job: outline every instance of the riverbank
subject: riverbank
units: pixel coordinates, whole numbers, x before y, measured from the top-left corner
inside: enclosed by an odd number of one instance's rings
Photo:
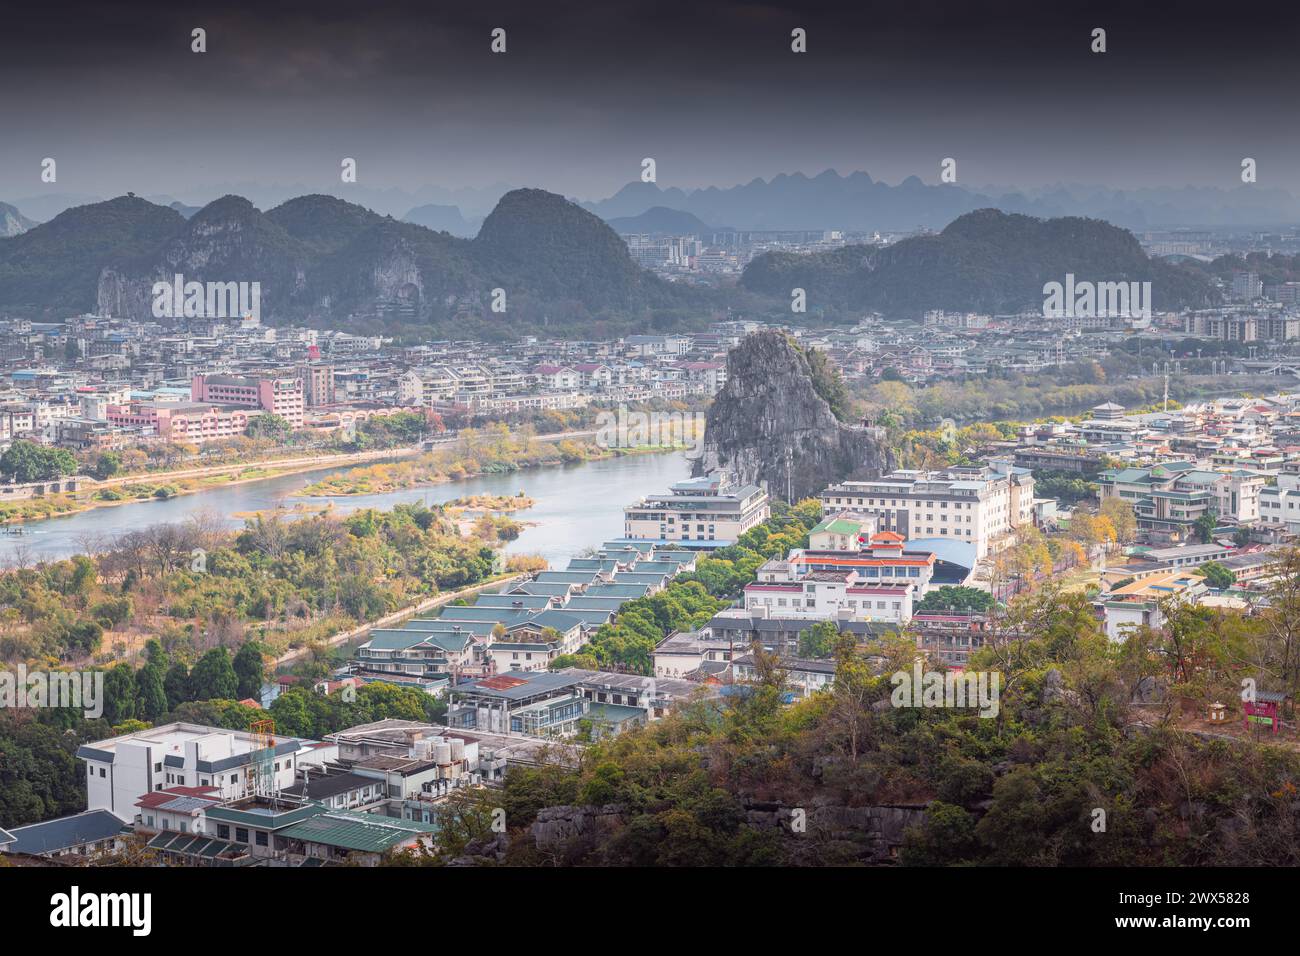
[[[321,498],[299,498],[304,486],[342,470],[336,466],[324,466],[305,474],[291,474],[253,481],[204,485],[202,492],[168,498],[129,499],[114,506],[30,521],[22,525],[22,536],[0,535],[0,566],[22,566],[110,549],[122,535],[162,524],[187,525],[197,520],[205,526],[243,531],[248,516],[263,513],[298,519],[294,506],[300,502],[310,510],[341,514],[362,510],[387,511],[400,504],[423,504],[433,509],[471,496],[516,496],[522,488],[535,505],[517,514],[523,525],[518,537],[504,545],[509,555],[536,554],[561,567],[579,551],[624,534],[623,507],[647,495],[661,492],[690,473],[690,461],[681,452],[667,454],[622,456],[605,460],[530,469],[527,473],[494,474],[383,494]]]
[[[165,499],[304,473],[327,467],[345,467],[370,462],[417,456],[422,451],[417,447],[408,447],[347,453],[322,454],[248,464],[229,464],[140,475],[120,476],[102,481],[75,493],[44,496],[0,504],[0,525],[19,525],[24,522],[77,514],[95,509],[135,503],[153,498]]]
[[[412,460],[380,464],[323,479],[302,490],[301,495],[309,497],[347,497],[390,493],[489,475],[504,475],[543,467],[597,461],[632,455],[682,451],[689,447],[686,443],[670,446],[646,446],[630,448],[606,447],[584,437],[595,432],[569,433],[552,436],[521,435],[493,429],[465,434],[448,448],[420,455]]]

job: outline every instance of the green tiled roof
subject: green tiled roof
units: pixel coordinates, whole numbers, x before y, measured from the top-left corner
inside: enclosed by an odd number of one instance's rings
[[[810,534],[825,532],[848,535],[860,533],[861,522],[840,518],[829,518],[823,520],[812,529]]]
[[[280,836],[357,851],[379,853],[421,834],[433,834],[437,827],[427,824],[370,814],[340,810],[333,810],[289,827]]]

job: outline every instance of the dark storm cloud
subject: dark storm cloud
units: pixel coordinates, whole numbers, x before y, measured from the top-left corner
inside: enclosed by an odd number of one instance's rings
[[[34,192],[40,157],[60,159],[60,189],[83,193],[188,192],[227,182],[333,184],[341,156],[355,156],[368,186],[536,184],[586,198],[602,197],[636,176],[643,155],[657,158],[661,185],[726,185],[783,171],[863,170],[893,182],[913,172],[933,182],[942,156],[958,156],[963,181],[1030,185],[1079,180],[1115,185],[1232,184],[1242,155],[1259,159],[1262,181],[1295,188],[1297,139],[1290,116],[1297,14],[1286,5],[1199,9],[1187,4],[974,3],[785,4],[291,2],[238,9],[229,4],[33,4],[8,15],[0,71],[0,198]],[[1089,52],[1089,31],[1105,26],[1110,50],[1101,57]],[[188,36],[195,25],[208,30],[208,54],[191,54]],[[508,29],[509,53],[488,53],[489,30]],[[809,54],[789,53],[790,29],[808,29]]]

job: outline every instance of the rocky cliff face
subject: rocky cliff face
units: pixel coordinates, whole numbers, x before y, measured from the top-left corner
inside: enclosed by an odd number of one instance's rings
[[[756,831],[780,831],[790,838],[782,842],[788,865],[816,865],[826,862],[822,855],[828,845],[834,845],[837,863],[854,862],[865,865],[882,865],[892,863],[909,827],[920,825],[925,820],[925,804],[900,806],[878,805],[854,807],[816,802],[804,807],[742,799],[743,825]],[[630,815],[626,807],[612,804],[600,806],[554,806],[541,809],[529,830],[517,833],[513,840],[505,834],[468,844],[463,855],[449,862],[453,865],[509,864],[512,850],[541,850],[549,854],[547,859],[578,863],[616,842],[627,826]]]
[[[310,249],[241,196],[226,196],[204,207],[184,224],[179,234],[166,242],[158,252],[126,263],[115,263],[101,270],[95,302],[100,311],[142,320],[153,315],[153,284],[159,281],[171,282],[177,273],[187,282],[259,282],[261,291],[259,307],[263,318],[285,310],[303,288]]]
[[[796,501],[817,494],[828,485],[851,477],[875,475],[894,466],[880,429],[849,426],[836,419],[827,402],[816,393],[808,361],[784,334],[773,330],[752,334],[728,356],[728,381],[716,398],[707,418],[703,452],[693,467],[696,476],[722,471],[737,482],[764,485],[773,496]]]
[[[0,203],[0,237],[13,237],[25,232],[36,225],[36,223],[22,215],[16,207],[5,203]]]

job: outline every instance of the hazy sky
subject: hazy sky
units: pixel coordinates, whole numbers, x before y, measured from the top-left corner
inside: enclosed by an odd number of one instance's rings
[[[936,182],[941,158],[957,157],[961,184],[1238,185],[1241,157],[1258,159],[1260,183],[1300,191],[1300,142],[1295,115],[1299,15],[1294,4],[1218,4],[1201,13],[1189,3],[933,3],[786,4],[601,2],[279,2],[259,5],[116,2],[25,3],[4,15],[0,64],[0,201],[50,191],[99,195],[168,193],[187,201],[207,200],[214,185],[245,183],[338,186],[340,159],[356,157],[361,184],[371,189],[532,184],[584,199],[603,198],[638,176],[642,157],[656,158],[660,186],[730,185],[786,171],[861,170],[893,183],[912,173]],[[790,53],[790,30],[808,30],[808,54]],[[57,159],[58,184],[40,183],[40,160]],[[1107,28],[1108,53],[1089,52],[1093,27]],[[493,27],[507,29],[507,54],[488,51]],[[192,28],[207,29],[207,54],[190,52]]]

